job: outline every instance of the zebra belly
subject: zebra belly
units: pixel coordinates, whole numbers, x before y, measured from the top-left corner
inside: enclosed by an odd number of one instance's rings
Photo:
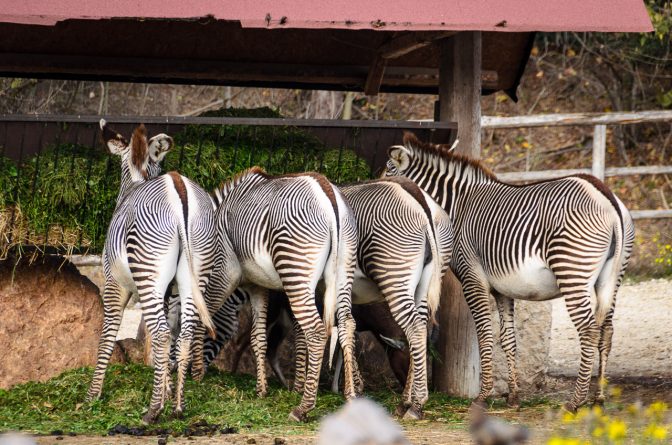
[[[383,301],[384,299],[377,285],[363,273],[359,267],[357,267],[354,276],[352,292],[352,304],[368,304],[376,302]]]
[[[555,275],[540,258],[533,258],[527,260],[515,270],[508,275],[500,276],[488,276],[490,286],[503,295],[511,298],[535,301],[542,301],[557,298],[560,294]]]
[[[283,289],[282,283],[273,263],[271,256],[267,253],[256,253],[253,258],[241,261],[241,265],[243,273],[243,283],[251,283],[268,289],[279,290]]]

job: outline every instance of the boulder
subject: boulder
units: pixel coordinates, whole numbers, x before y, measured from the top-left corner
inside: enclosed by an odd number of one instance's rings
[[[103,321],[102,304],[98,288],[78,272],[76,268],[64,259],[52,256],[40,258],[32,264],[11,259],[0,263],[0,313],[2,317],[0,324],[0,349],[3,355],[0,371],[0,388],[7,388],[19,383],[33,380],[45,381],[71,368],[95,365],[98,343]]]

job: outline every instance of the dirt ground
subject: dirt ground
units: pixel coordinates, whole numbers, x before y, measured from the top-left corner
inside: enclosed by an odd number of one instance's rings
[[[619,291],[614,320],[614,331],[613,346],[607,370],[609,377],[651,378],[660,377],[672,378],[672,280],[658,279],[623,285]],[[563,300],[553,301],[552,329],[549,359],[549,374],[557,376],[575,376],[578,370],[579,354],[579,346],[578,335],[568,315]]]
[[[615,328],[614,343],[609,368],[610,383],[622,389],[622,405],[639,401],[646,404],[660,399],[672,405],[672,341],[672,300],[669,296],[672,282],[667,280],[652,280],[643,282],[624,285],[620,293],[614,322]],[[553,321],[549,359],[549,375],[546,392],[537,395],[547,397],[552,405],[566,400],[571,394],[578,365],[578,338],[562,301],[556,301],[553,307]],[[413,444],[464,444],[473,443],[466,423],[422,422],[403,424],[409,441]],[[289,444],[304,445],[316,443],[316,435],[243,434],[193,438],[168,438],[168,444],[207,444],[248,445]],[[490,414],[513,422],[527,425],[532,433],[530,444],[544,444],[553,431],[551,419],[558,414],[546,405],[518,410],[491,410]],[[104,444],[119,445],[126,444],[141,445],[158,443],[158,437],[103,436],[82,436],[58,438],[54,436],[35,437],[38,444],[64,444],[83,445]],[[137,311],[127,311],[125,329],[119,337],[134,336],[139,318]]]

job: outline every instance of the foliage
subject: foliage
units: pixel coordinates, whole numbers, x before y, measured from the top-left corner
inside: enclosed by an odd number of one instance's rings
[[[100,434],[119,424],[134,426],[140,425],[143,412],[149,404],[152,382],[152,369],[142,365],[112,365],[108,370],[102,399],[88,404],[83,403],[92,372],[89,367],[68,371],[44,383],[33,382],[17,385],[9,390],[0,390],[0,432],[10,430],[23,430],[36,433],[48,433],[54,430],[79,433]],[[344,402],[341,396],[326,392],[319,394],[316,408],[310,415],[311,422],[306,425],[298,425],[287,420],[288,413],[300,402],[300,394],[283,389],[273,382],[267,398],[259,399],[255,393],[255,379],[251,376],[232,375],[212,368],[200,383],[188,379],[185,386],[186,408],[184,420],[171,420],[169,406],[156,427],[181,432],[190,424],[199,420],[250,431],[312,431],[321,417],[338,409]],[[432,393],[425,411],[429,419],[455,422],[468,405],[468,401]],[[372,398],[391,411],[400,400],[400,396],[388,390],[372,394]]]
[[[18,171],[16,166],[9,158],[0,155],[0,208],[5,207],[8,203],[12,201],[12,196],[15,189],[16,179]]]
[[[654,260],[655,264],[662,268],[667,276],[668,275],[672,274],[672,244],[658,244],[658,254]],[[654,243],[658,239],[654,238]]]
[[[576,414],[565,412],[560,414],[561,431],[553,436],[548,440],[547,445],[589,445],[594,444],[615,445],[625,442],[639,444],[658,444],[667,443],[672,433],[672,420],[670,416],[669,407],[663,402],[655,402],[646,407],[639,404],[631,404],[624,407],[620,405],[617,411],[610,414],[598,406],[592,408],[582,407]],[[618,400],[620,393],[620,388],[614,387],[611,394]]]
[[[120,177],[119,159],[101,151],[80,145],[60,144],[30,158],[18,168],[8,159],[0,157],[0,209],[15,204],[27,224],[20,236],[27,244],[46,244],[70,247],[80,245],[92,252],[101,252],[109,222],[116,203]],[[181,133],[173,135],[176,146],[164,159],[164,171],[177,170],[210,191],[233,174],[255,165],[260,165],[272,174],[308,171],[319,171],[335,182],[349,182],[369,178],[369,166],[351,150],[327,147],[308,132],[295,127],[188,125]],[[278,113],[267,108],[249,110],[225,109],[207,113],[208,116],[228,116],[279,117]],[[14,195],[18,184],[18,197]],[[54,234],[55,227],[60,229]]]

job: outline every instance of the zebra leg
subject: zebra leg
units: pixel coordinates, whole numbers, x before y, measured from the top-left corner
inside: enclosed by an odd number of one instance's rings
[[[152,290],[150,285],[149,289],[143,286],[139,295],[145,321],[151,340],[154,369],[153,388],[149,410],[142,419],[144,423],[152,423],[156,421],[168,398],[171,391],[170,369],[170,362],[171,332],[163,311],[155,312],[154,308],[163,294]]]
[[[295,374],[293,390],[299,393],[302,393],[305,385],[306,370],[307,345],[305,336],[298,322],[294,319],[293,324],[294,332],[295,354]]]
[[[603,405],[606,399],[605,394],[605,390],[607,385],[606,372],[606,367],[612,344],[613,330],[613,317],[615,306],[615,299],[600,329],[600,337],[598,345],[599,359],[598,384],[598,389],[595,398],[595,404]]]
[[[344,367],[344,395],[347,401],[357,398],[357,394],[362,392],[363,388],[363,383],[357,365],[355,357],[355,335],[356,325],[351,310],[349,297],[347,303],[338,302],[344,306],[338,308],[338,330],[339,342],[342,350]]]
[[[327,338],[324,324],[315,305],[314,290],[299,287],[290,281],[285,290],[289,298],[290,305],[306,340],[307,354],[307,362],[305,384],[301,403],[289,415],[289,420],[302,421],[307,420],[307,413],[315,407],[319,377]],[[305,284],[309,286],[310,282]]]
[[[250,300],[252,308],[253,322],[250,340],[255,357],[257,382],[256,383],[256,393],[258,397],[265,397],[267,394],[266,359],[267,340],[266,336],[268,303],[268,292],[264,289],[260,288],[256,288],[250,291]]]
[[[569,412],[574,412],[586,402],[592,371],[593,362],[600,337],[600,329],[597,325],[591,306],[591,301],[590,292],[586,289],[581,289],[577,290],[576,285],[572,286],[571,283],[565,283],[558,279],[560,289],[565,299],[566,304],[570,317],[578,332],[580,344],[580,350],[581,356],[578,377],[575,386],[575,390],[572,399],[564,405]]]
[[[427,373],[427,353],[426,349],[427,345],[427,327],[426,322],[419,317],[413,317],[411,323],[404,329],[409,343],[410,359],[409,373],[406,386],[404,392],[404,404],[410,405],[403,417],[407,420],[420,420],[423,416],[422,410],[428,398]],[[410,387],[410,400],[407,392]]]
[[[196,320],[194,329],[193,330],[193,340],[191,343],[191,375],[194,380],[199,382],[202,381],[206,371],[206,367],[204,355],[204,344],[206,333],[206,328],[200,321]],[[220,335],[218,331],[216,335]]]
[[[514,300],[493,291],[500,318],[500,344],[505,353],[508,367],[508,381],[509,393],[507,396],[507,405],[511,407],[519,407],[519,402],[518,392],[519,390],[517,375],[516,362],[516,342],[514,320]]]
[[[191,345],[194,334],[194,329],[198,322],[198,317],[196,313],[196,308],[191,305],[191,309],[182,313],[182,324],[176,347],[177,353],[177,382],[175,394],[175,401],[173,409],[173,415],[177,418],[181,418],[184,411],[184,386],[192,351]]]
[[[88,391],[86,400],[91,401],[100,397],[102,390],[105,375],[108,364],[115,345],[116,336],[120,326],[123,312],[131,294],[113,280],[107,279],[105,284],[103,296],[104,316],[104,320],[99,343],[97,361],[92,380]]]
[[[468,306],[474,318],[478,343],[481,369],[481,381],[479,395],[474,399],[474,403],[479,404],[485,404],[487,399],[491,395],[493,388],[493,357],[494,339],[492,329],[491,313],[489,295],[489,287],[486,280],[475,274],[473,269],[466,273],[456,274],[462,285],[465,298]]]

